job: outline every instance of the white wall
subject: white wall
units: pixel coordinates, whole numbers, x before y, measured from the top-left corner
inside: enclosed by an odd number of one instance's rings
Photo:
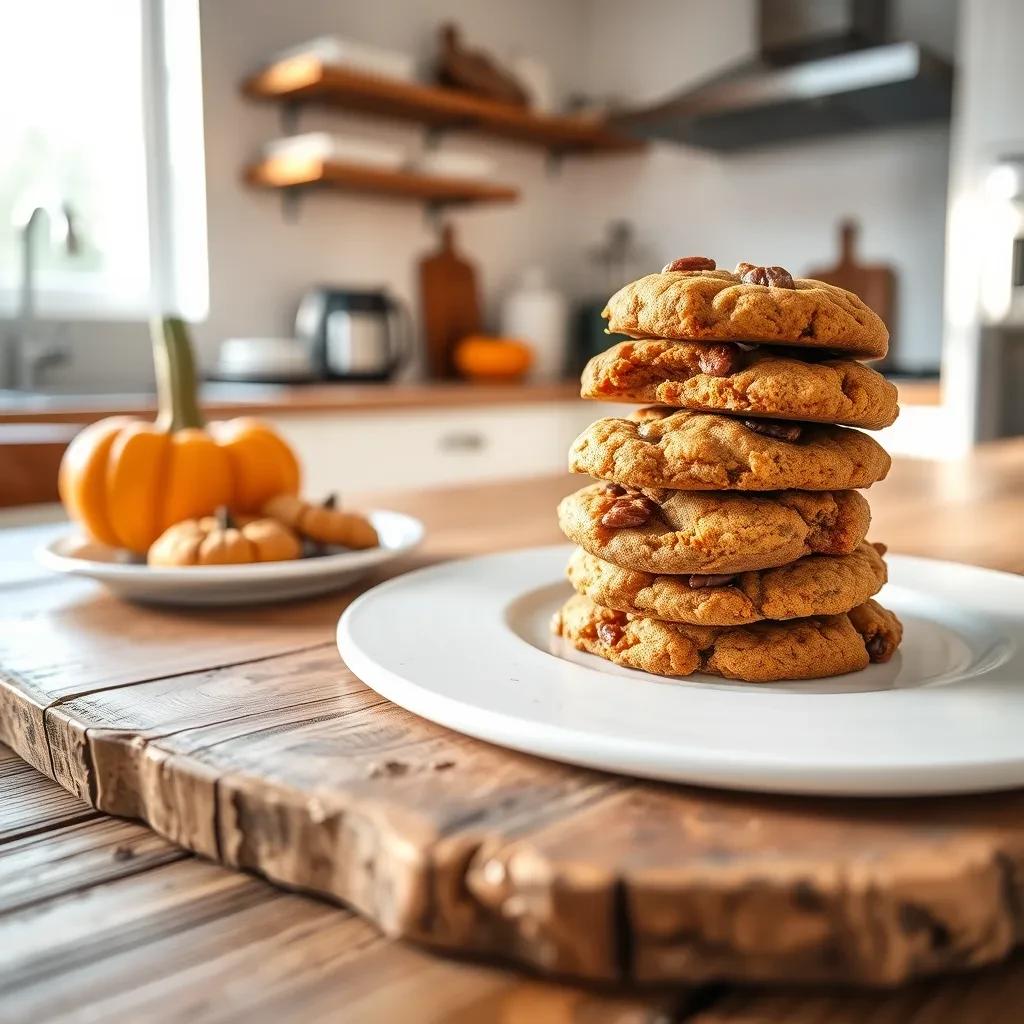
[[[584,222],[608,216],[612,196],[619,211],[632,218],[660,261],[691,253],[710,256],[729,269],[738,261],[784,265],[796,274],[831,263],[838,252],[838,221],[851,214],[861,222],[861,259],[893,263],[899,275],[899,308],[893,337],[902,363],[914,368],[938,365],[942,330],[943,252],[949,134],[946,125],[928,125],[791,144],[723,157],[659,143],[648,162],[609,169],[587,167]],[[756,7],[752,0],[724,0],[711,4],[651,0],[627,5],[614,0],[594,0],[593,23],[602,27],[590,35],[584,71],[588,87],[655,101],[745,58],[756,44]],[[943,53],[953,49],[953,2],[898,4],[894,28],[926,39]]]
[[[434,51],[438,24],[450,18],[460,25],[469,40],[505,56],[518,49],[536,56],[550,67],[563,88],[578,80],[579,31],[587,0],[519,0],[514,4],[450,0],[339,4],[331,0],[216,0],[202,3],[202,20],[209,219],[211,317],[198,333],[207,355],[224,336],[290,332],[295,306],[303,290],[315,282],[385,286],[416,307],[416,260],[437,245],[420,204],[321,194],[304,198],[295,224],[284,221],[279,195],[252,191],[239,185],[240,168],[279,127],[278,111],[271,105],[255,105],[238,94],[238,82],[276,49],[322,33],[337,32],[370,43],[417,53],[423,64]],[[539,261],[557,269],[572,262],[579,233],[573,206],[575,168],[571,163],[557,178],[548,174],[544,155],[524,147],[453,136],[443,140],[446,146],[497,153],[500,165],[499,178],[522,189],[520,203],[481,207],[453,213],[459,246],[476,263],[489,299],[527,262]],[[302,118],[301,129],[322,127],[419,146],[423,132],[416,128],[309,110]]]
[[[1008,376],[1007,345],[1022,345],[1022,323],[1016,323],[1016,334],[993,327],[1008,311],[1001,300],[1007,297],[1012,238],[1020,232],[1021,210],[996,201],[984,184],[986,176],[1001,157],[1024,153],[1024,114],[1020,102],[1024,84],[1021,43],[1024,38],[1024,6],[1017,0],[972,0],[962,6],[960,33],[962,70],[956,90],[956,118],[951,151],[950,214],[946,253],[946,332],[943,366],[945,400],[955,411],[964,444],[1000,435],[1006,406],[1020,406],[1019,381]]]
[[[202,358],[209,365],[222,338],[233,335],[289,333],[298,297],[313,282],[386,286],[416,307],[415,261],[435,244],[419,204],[317,194],[304,199],[296,223],[284,220],[279,195],[248,190],[238,180],[243,166],[280,127],[277,108],[246,101],[238,92],[239,81],[275,49],[330,31],[427,57],[433,50],[437,24],[453,18],[471,40],[503,56],[519,48],[548,64],[561,93],[584,88],[600,94],[617,93],[641,102],[677,89],[748,55],[755,45],[755,0],[516,0],[382,0],[375,4],[323,0],[201,0],[211,310],[209,320],[195,328]],[[739,260],[784,264],[797,273],[832,259],[837,220],[851,213],[863,222],[863,257],[892,261],[901,275],[901,310],[896,334],[908,365],[928,365],[938,361],[948,132],[942,126],[905,129],[723,157],[659,145],[646,157],[623,156],[567,161],[559,174],[550,175],[543,154],[524,147],[454,135],[443,144],[498,154],[501,179],[522,189],[522,202],[454,213],[460,247],[478,266],[489,310],[514,274],[527,262],[543,262],[563,285],[578,293],[585,283],[583,250],[598,241],[608,220],[633,219],[659,265],[672,256],[695,252],[713,256],[725,267]],[[76,364],[58,371],[66,383],[112,373],[118,386],[149,375],[144,327],[77,326]],[[895,22],[941,48],[951,48],[953,0],[902,0]],[[300,124],[419,144],[421,133],[410,127],[310,110]]]

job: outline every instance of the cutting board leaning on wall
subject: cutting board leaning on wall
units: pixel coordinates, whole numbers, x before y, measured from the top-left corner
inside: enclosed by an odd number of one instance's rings
[[[482,324],[476,274],[473,265],[456,253],[453,227],[446,225],[442,228],[439,249],[421,259],[419,265],[420,296],[428,372],[431,378],[442,379],[454,377],[453,350],[461,339],[481,332]]]
[[[896,273],[891,265],[860,263],[857,258],[858,223],[853,220],[844,220],[839,227],[840,254],[838,263],[830,267],[808,269],[806,276],[846,289],[860,296],[869,307],[882,318],[890,332],[889,353],[885,358],[872,364],[877,369],[893,369],[898,361],[898,347],[895,334],[896,296]]]

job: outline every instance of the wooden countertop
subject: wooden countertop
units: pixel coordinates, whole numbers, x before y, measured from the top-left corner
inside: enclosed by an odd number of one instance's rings
[[[215,382],[204,386],[201,402],[205,414],[212,419],[279,413],[356,413],[387,410],[440,409],[573,400],[579,397],[579,386],[575,380],[498,384],[453,382],[383,383],[366,384],[324,383],[297,385],[227,384]],[[36,406],[0,407],[0,423],[91,422],[109,415],[129,415],[147,418],[155,415],[155,398],[151,396],[73,396],[62,402],[59,396],[49,397]]]
[[[275,666],[321,657],[324,685],[343,685],[350,706],[361,690],[330,647],[336,615],[350,595],[237,613],[160,611],[124,605],[84,581],[46,576],[29,561],[40,528],[0,533],[0,738],[85,798],[83,803],[0,749],[0,985],[9,1019],[49,1019],[62,1013],[150,1020],[331,1020],[342,1005],[359,1021],[394,1020],[415,1005],[417,1021],[593,1021],[686,1020],[692,1024],[736,1024],[753,1020],[1011,1020],[1024,999],[1024,965],[1019,958],[963,979],[949,975],[890,993],[703,985],[622,996],[523,977],[507,970],[445,960],[386,938],[352,913],[198,859],[140,826],[98,813],[96,805],[131,815],[131,777],[102,773],[122,751],[117,733],[90,728],[91,716],[105,704],[130,710],[136,692],[147,715],[169,714],[168,724],[130,746],[153,769],[146,784],[166,811],[188,737],[213,771],[217,746],[246,733],[259,736],[266,757],[302,721],[320,735],[335,715],[325,702],[258,685]],[[848,844],[884,825],[887,838],[869,853],[884,862],[897,830],[935,805],[944,823],[921,835],[953,855],[952,838],[980,826],[988,809],[1019,802],[1018,795],[901,804],[898,816],[871,802],[816,802],[809,818],[795,799],[783,801],[615,780],[604,798],[582,786],[551,816],[559,788],[545,781],[539,805],[495,801],[488,787],[514,781],[526,761],[545,780],[580,777],[579,770],[536,761],[444,733],[399,711],[367,709],[378,729],[352,739],[351,758],[401,727],[430,729],[427,757],[450,746],[493,767],[493,777],[477,777],[458,798],[485,800],[478,816],[457,814],[439,835],[431,872],[456,871],[485,839],[496,854],[507,815],[514,828],[517,873],[564,843],[567,822],[581,813],[612,850],[626,821],[600,818],[602,798],[613,813],[626,793],[647,793],[652,806],[681,800],[695,815],[683,846],[693,858],[738,813],[778,822],[783,830],[799,819],[810,850],[828,844],[848,806],[858,825],[840,836]],[[889,479],[871,489],[873,536],[898,550],[1024,572],[1019,523],[1024,515],[1024,439],[987,446],[959,463],[897,459]],[[454,490],[377,495],[365,500],[418,514],[428,525],[427,545],[409,564],[558,540],[553,504],[579,480],[559,477]],[[736,899],[697,905],[684,931],[654,929],[663,957],[717,918],[713,958],[763,941],[758,922],[770,913],[776,925],[796,907],[805,914],[794,942],[812,941],[824,925],[807,901],[758,903],[760,917],[732,920]],[[192,821],[158,820],[161,831],[191,845],[209,822],[222,828],[248,813],[241,762],[233,775],[196,780]],[[603,919],[594,900],[602,877],[587,875],[588,898],[577,904],[571,873],[515,912],[528,916],[590,910],[597,954]],[[262,854],[278,858],[271,874],[286,877],[291,858],[277,856],[274,836],[258,839],[247,820],[247,840],[203,849],[209,857],[258,868]],[[974,857],[965,878],[987,887],[987,843],[1000,836],[1015,857],[1024,846],[1017,812],[962,847]],[[482,909],[451,876],[446,904],[415,920],[425,928],[448,922],[464,929]],[[193,685],[224,709],[197,728],[181,699]],[[954,921],[916,962],[925,970],[961,939]],[[904,892],[916,916],[956,911],[928,905],[934,878]],[[996,871],[1012,905],[1020,907],[1021,878]],[[332,832],[330,845],[370,835],[372,815],[351,832]],[[368,882],[359,902],[367,912],[386,896]],[[628,942],[614,952],[617,960],[642,956],[642,946]],[[217,812],[201,796],[207,782],[218,797]],[[999,886],[978,890],[977,913]],[[859,903],[840,924],[859,928]],[[972,962],[968,950],[953,950],[959,969]],[[402,750],[399,730],[389,742],[388,758]],[[649,833],[663,818],[653,812],[642,827]],[[764,895],[769,875],[761,874],[755,889]],[[429,789],[415,789],[427,809]],[[889,925],[869,914],[871,929]]]
[[[244,415],[329,412],[336,413],[443,409],[576,400],[579,396],[578,382],[574,380],[512,384],[478,384],[459,382],[438,382],[367,384],[320,383],[304,385],[211,385],[201,399],[205,414],[212,419]],[[62,401],[59,396],[49,397],[37,405],[0,406],[0,424],[37,423],[88,423],[112,414],[151,417],[155,412],[155,400],[148,396],[96,396],[86,398],[71,396]],[[939,405],[941,399],[938,379],[896,379],[901,403],[908,405]]]

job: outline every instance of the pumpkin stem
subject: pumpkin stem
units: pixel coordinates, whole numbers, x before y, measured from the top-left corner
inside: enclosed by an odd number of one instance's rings
[[[338,496],[337,492],[332,492],[322,501],[322,508],[334,510],[338,505]]]
[[[151,320],[151,332],[158,399],[157,425],[170,433],[185,428],[201,428],[205,424],[197,401],[195,365],[187,325],[178,317],[164,317]]]
[[[221,531],[225,531],[229,529],[237,529],[237,525],[232,516],[227,506],[222,505],[217,508],[215,514],[218,527]]]

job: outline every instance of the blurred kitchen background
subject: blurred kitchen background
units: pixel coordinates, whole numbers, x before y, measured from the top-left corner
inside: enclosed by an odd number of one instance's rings
[[[39,499],[51,484],[62,445],[81,424],[119,410],[140,414],[153,406],[147,319],[155,312],[179,312],[192,324],[208,411],[217,418],[247,411],[276,422],[304,458],[311,490],[435,484],[547,473],[564,467],[566,445],[597,411],[575,399],[574,376],[587,355],[609,343],[597,313],[612,290],[680,255],[706,254],[728,269],[741,259],[832,279],[860,291],[889,322],[893,349],[883,368],[900,384],[903,417],[881,440],[896,453],[945,458],[980,440],[1024,432],[1024,60],[1024,5],[1014,0],[631,0],[381,0],[374,4],[323,0],[33,0],[0,13],[0,102],[5,139],[0,154],[0,504]]]

